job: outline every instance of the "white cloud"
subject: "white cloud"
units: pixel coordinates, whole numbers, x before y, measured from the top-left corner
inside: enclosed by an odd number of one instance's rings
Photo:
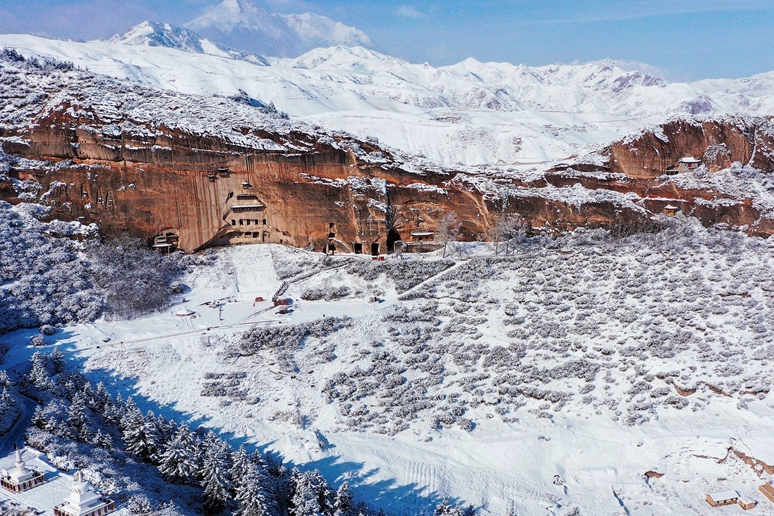
[[[396,10],[396,15],[403,17],[410,18],[420,18],[426,16],[421,11],[414,7],[409,5],[402,5]]]

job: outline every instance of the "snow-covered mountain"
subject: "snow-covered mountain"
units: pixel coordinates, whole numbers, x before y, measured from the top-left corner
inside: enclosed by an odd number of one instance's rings
[[[265,55],[289,57],[295,56],[319,46],[343,45],[348,46],[360,45],[365,46],[373,46],[369,37],[361,31],[320,15],[309,13],[284,15],[271,13],[249,0],[225,0],[202,16],[188,23],[187,27],[207,38],[233,48]]]
[[[17,48],[22,54],[53,57],[109,75],[186,93],[235,95],[242,89],[254,98],[270,101],[292,116],[362,137],[373,136],[388,146],[422,154],[435,161],[450,165],[505,164],[509,166],[542,166],[588,152],[646,126],[657,124],[674,115],[735,113],[774,115],[774,72],[737,80],[717,79],[685,84],[633,69],[630,64],[606,60],[580,64],[533,67],[503,63],[484,63],[471,59],[446,67],[410,63],[363,47],[317,48],[297,58],[268,58],[270,66],[257,66],[248,62],[157,46],[135,46],[123,41],[79,43],[53,40],[25,35],[1,35],[0,45]]]
[[[206,54],[251,62],[260,65],[268,65],[267,61],[262,56],[232,49],[223,45],[215,43],[203,38],[193,31],[183,28],[170,25],[145,21],[133,27],[122,35],[116,35],[108,42],[136,46],[164,47],[192,53]]]

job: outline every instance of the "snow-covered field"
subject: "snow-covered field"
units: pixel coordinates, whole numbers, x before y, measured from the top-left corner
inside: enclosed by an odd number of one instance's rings
[[[756,492],[774,466],[774,449],[770,436],[774,412],[770,388],[774,351],[769,334],[774,323],[773,245],[768,241],[686,225],[617,242],[597,233],[579,233],[561,240],[521,246],[512,256],[493,257],[487,244],[468,245],[448,261],[433,255],[412,255],[377,263],[361,256],[325,257],[280,246],[248,246],[213,251],[210,265],[191,266],[184,280],[191,289],[165,312],[131,321],[104,321],[66,328],[48,342],[56,343],[93,376],[125,395],[134,393],[162,412],[212,427],[238,443],[247,440],[304,468],[319,468],[332,483],[348,479],[362,499],[395,513],[413,514],[446,498],[475,505],[482,514],[610,514],[674,515],[742,512],[738,506],[712,510],[703,499],[707,493],[732,488],[761,502],[753,514],[774,514],[774,506]],[[15,332],[2,338],[14,344],[6,363],[19,362],[33,351],[24,347],[29,332]],[[292,313],[283,315],[267,301],[284,283],[294,302]]]
[[[22,35],[0,35],[0,46],[15,48],[26,56],[39,56],[65,60],[92,71],[182,93],[233,95],[243,90],[253,97],[272,103],[293,117],[334,130],[347,131],[359,137],[376,137],[384,144],[406,152],[419,153],[436,162],[448,165],[508,164],[539,167],[584,154],[646,126],[661,123],[670,116],[734,114],[767,115],[774,113],[774,75],[770,73],[739,80],[708,80],[692,83],[676,83],[632,69],[630,65],[609,60],[583,64],[534,67],[504,63],[483,63],[470,59],[452,66],[436,68],[428,64],[413,64],[361,47],[338,47],[315,49],[297,58],[269,58],[270,66],[213,55],[186,52],[170,48],[124,44],[119,40],[82,43]]]

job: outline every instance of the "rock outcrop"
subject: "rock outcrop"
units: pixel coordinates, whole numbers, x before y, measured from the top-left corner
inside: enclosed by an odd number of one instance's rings
[[[768,172],[774,168],[774,126],[769,119],[758,118],[726,117],[719,119],[697,120],[678,119],[664,124],[656,130],[644,131],[640,134],[620,141],[612,145],[609,150],[610,170],[634,178],[656,178],[677,167],[680,160],[686,157],[698,159],[711,173],[730,167],[734,161]]]
[[[774,234],[773,216],[759,197],[764,188],[748,195],[690,181],[665,180],[662,173],[684,155],[701,156],[707,170],[717,170],[739,160],[766,171],[771,169],[772,132],[768,120],[743,121],[672,122],[661,129],[619,142],[607,150],[610,166],[575,163],[535,177],[495,168],[460,171],[441,168],[380,147],[378,143],[287,120],[253,99],[189,96],[128,84],[54,63],[30,63],[6,54],[0,61],[0,147],[7,155],[0,167],[0,199],[12,202],[32,201],[51,206],[51,218],[97,223],[105,236],[127,235],[144,238],[161,249],[175,246],[189,252],[213,245],[271,242],[323,250],[326,246],[349,252],[384,253],[397,241],[408,242],[431,238],[439,220],[454,210],[461,220],[461,239],[487,239],[499,212],[518,212],[535,227],[562,231],[580,227],[639,227],[676,202],[678,211],[700,218],[705,224],[723,223],[761,234]]]

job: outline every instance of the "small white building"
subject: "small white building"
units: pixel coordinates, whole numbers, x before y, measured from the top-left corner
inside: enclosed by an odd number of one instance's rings
[[[664,214],[665,214],[671,217],[675,216],[680,210],[681,209],[677,206],[670,204],[664,208]]]
[[[745,496],[739,496],[738,503],[741,508],[745,510],[749,510],[753,509],[757,506],[757,502]]]
[[[722,491],[709,494],[706,496],[706,500],[711,506],[715,507],[736,504],[739,498],[738,492],[734,490],[728,490],[726,491]]]
[[[21,451],[17,448],[15,452],[15,466],[10,470],[3,470],[0,476],[0,484],[4,488],[14,493],[19,493],[28,490],[45,483],[45,476],[41,473],[27,468],[26,464],[23,460]]]
[[[64,503],[54,507],[54,512],[55,516],[100,516],[108,514],[115,510],[115,502],[102,496],[92,488],[89,482],[84,480],[82,473],[78,471],[73,480],[73,487],[71,493]]]
[[[686,172],[695,170],[699,165],[701,161],[691,156],[687,156],[680,159],[677,163],[677,169],[681,172]]]

